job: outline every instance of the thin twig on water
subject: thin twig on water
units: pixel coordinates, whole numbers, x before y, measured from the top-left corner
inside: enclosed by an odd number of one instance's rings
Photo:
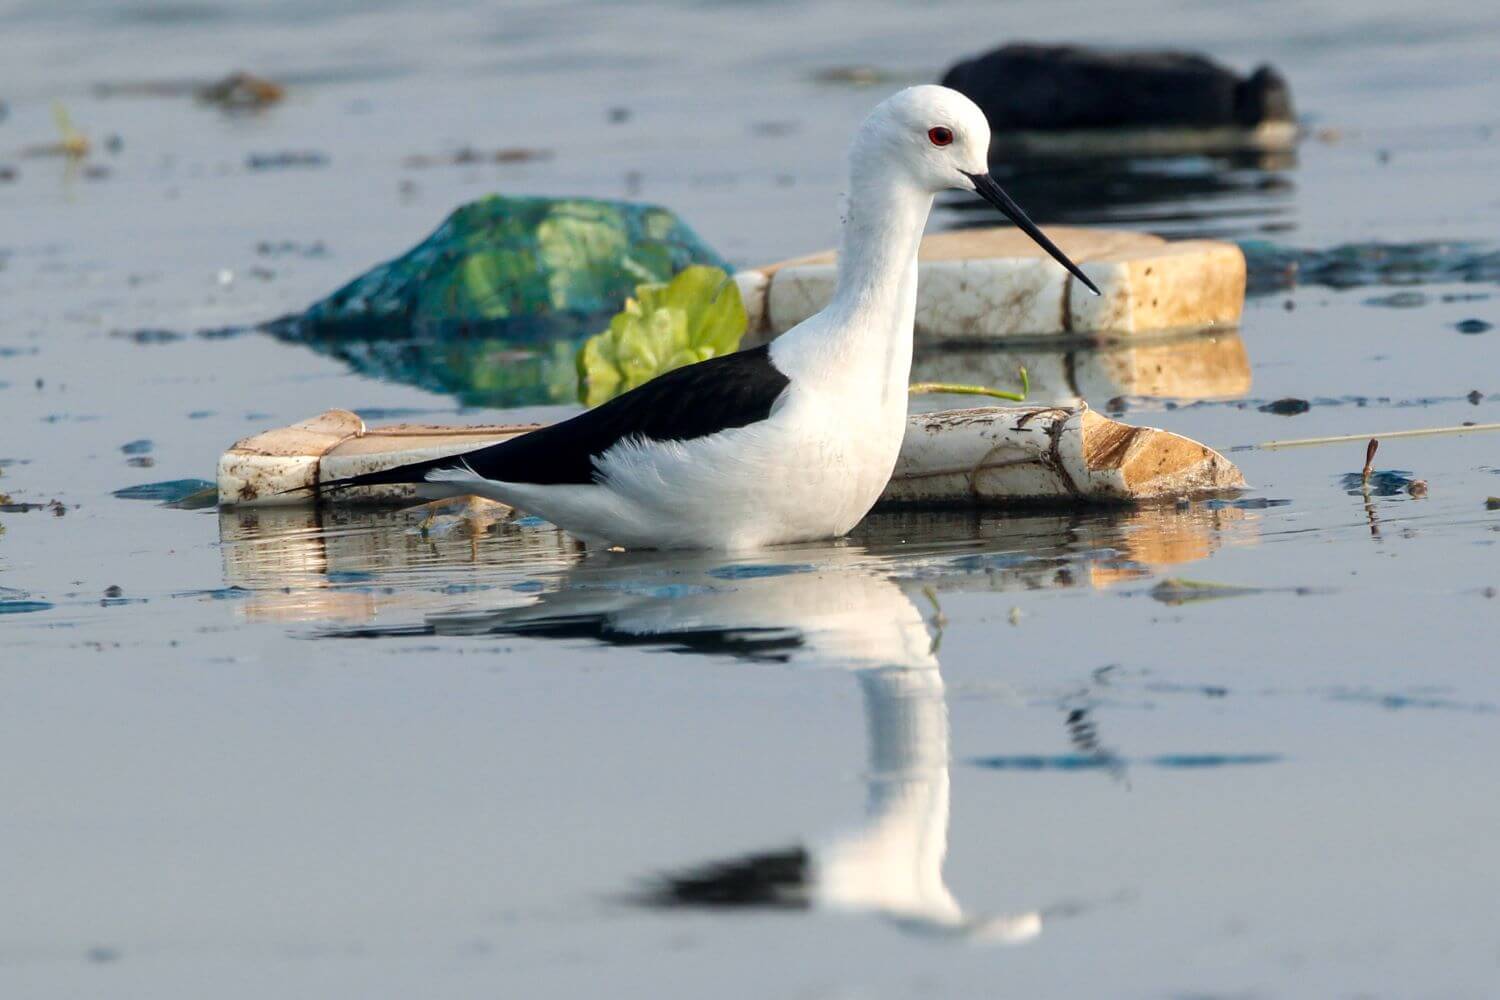
[[[1247,450],[1252,449],[1269,450],[1349,442],[1374,437],[1384,439],[1496,431],[1500,429],[1500,423],[1460,425],[1387,432],[1376,435],[1362,434],[1350,434],[1314,438],[1270,441],[1242,447],[1233,450]]]

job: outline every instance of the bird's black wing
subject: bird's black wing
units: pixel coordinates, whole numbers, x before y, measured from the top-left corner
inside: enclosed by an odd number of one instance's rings
[[[466,454],[411,464],[326,484],[325,488],[423,482],[430,471],[465,467],[490,480],[545,485],[594,483],[594,460],[623,439],[638,438],[653,441],[686,441],[765,420],[790,381],[770,360],[768,344],[673,370],[575,417]]]

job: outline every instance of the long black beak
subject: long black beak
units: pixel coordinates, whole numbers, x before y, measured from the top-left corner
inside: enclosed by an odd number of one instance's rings
[[[1096,295],[1100,294],[1099,289],[1030,219],[989,174],[966,174],[973,182],[978,194],[997,208],[1019,228],[1044,249],[1059,263]]]

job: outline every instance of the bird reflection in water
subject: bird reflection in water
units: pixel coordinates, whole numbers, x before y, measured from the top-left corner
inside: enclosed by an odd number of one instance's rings
[[[389,512],[267,511],[249,520],[230,512],[221,519],[227,583],[245,594],[246,614],[345,621],[320,633],[327,638],[508,635],[642,646],[767,663],[801,659],[848,666],[861,691],[869,746],[864,816],[842,833],[657,874],[635,897],[651,906],[677,908],[777,907],[876,914],[910,931],[961,939],[1015,944],[1037,937],[1045,923],[1079,912],[1080,904],[1056,903],[1000,916],[965,909],[943,879],[950,823],[949,722],[929,593],[1113,586],[1151,575],[1154,567],[1204,559],[1221,545],[1254,543],[1257,523],[1252,512],[1195,505],[1189,511],[1173,508],[995,516],[979,512],[895,511],[875,514],[846,543],[773,549],[734,561],[703,555],[597,552],[581,558],[558,531],[501,522],[438,539],[422,534],[423,518]],[[368,616],[350,612],[345,589],[371,604]],[[363,625],[376,611],[407,623]],[[273,603],[253,612],[262,595]]]
[[[555,590],[553,579],[601,564],[595,556],[581,562],[575,545],[563,534],[541,523],[515,522],[462,510],[434,519],[429,509],[300,508],[228,509],[218,514],[225,587],[205,597],[230,598],[236,613],[251,620],[368,622],[378,618],[411,618],[453,606],[455,595],[512,592],[519,604],[537,589]],[[858,552],[861,566],[920,582],[937,590],[1023,591],[1076,587],[1107,588],[1146,580],[1161,569],[1206,559],[1223,545],[1255,544],[1261,526],[1258,512],[1196,503],[1186,510],[1170,506],[1046,512],[914,509],[879,511],[866,518],[844,546],[818,545],[775,550],[775,559],[804,561],[809,567],[828,568]]]
[[[868,742],[867,797],[863,818],[842,834],[750,855],[712,861],[652,878],[637,899],[656,907],[747,907],[798,908],[879,915],[910,931],[1009,944],[1029,941],[1043,930],[1042,910],[1000,915],[969,913],[944,880],[950,810],[949,721],[933,626],[920,608],[926,603],[915,584],[897,582],[882,563],[853,545],[824,549],[819,564],[755,561],[729,564],[698,557],[608,554],[579,561],[559,587],[526,606],[428,617],[423,629],[439,635],[517,635],[564,638],[589,636],[608,644],[655,646],[762,661],[805,657],[849,667],[861,689]]]

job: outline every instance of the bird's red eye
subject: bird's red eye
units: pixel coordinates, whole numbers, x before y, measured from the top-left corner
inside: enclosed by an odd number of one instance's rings
[[[937,126],[930,129],[927,134],[931,142],[936,146],[946,146],[952,143],[954,138],[953,132],[949,128],[941,126]]]

